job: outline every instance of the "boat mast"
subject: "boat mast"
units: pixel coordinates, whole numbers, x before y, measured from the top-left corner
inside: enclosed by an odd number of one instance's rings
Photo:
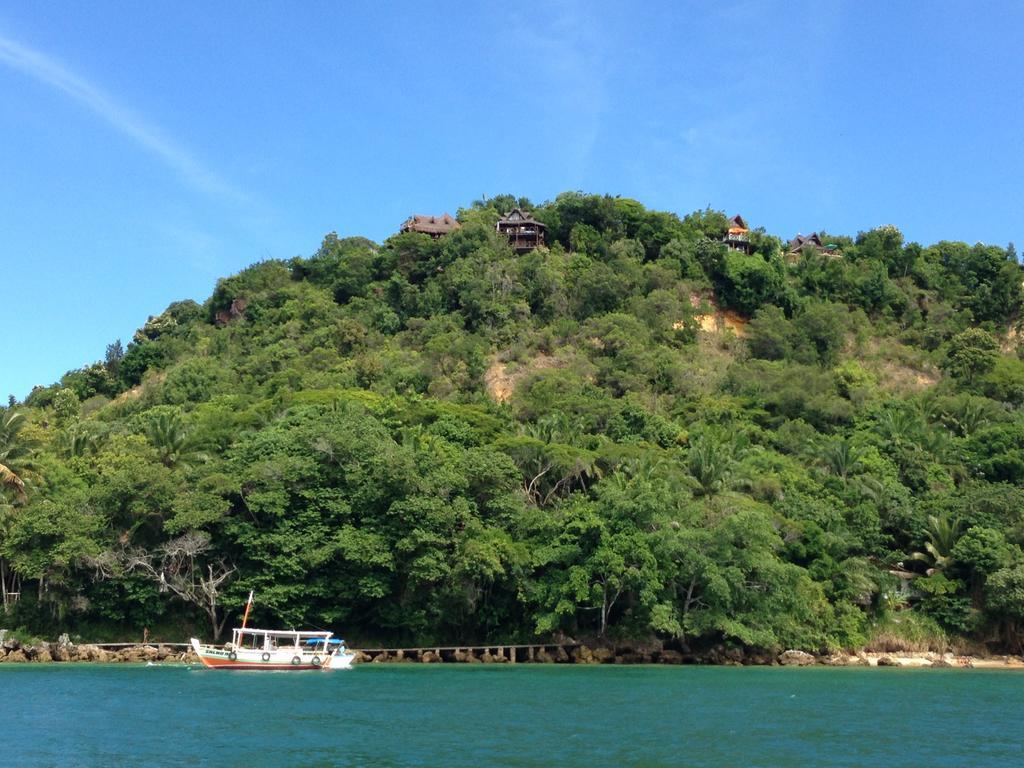
[[[247,601],[239,634],[239,644],[242,644],[242,637],[253,602],[254,592],[251,590]]]

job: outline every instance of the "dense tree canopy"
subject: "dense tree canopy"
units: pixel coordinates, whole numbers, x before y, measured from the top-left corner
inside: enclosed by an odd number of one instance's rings
[[[0,410],[0,571],[9,623],[33,631],[115,636],[143,626],[215,634],[257,590],[256,622],[284,626],[331,626],[361,640],[436,642],[504,641],[564,635],[815,650],[862,645],[897,612],[911,626],[1017,649],[1024,626],[1024,367],[1018,338],[1024,274],[1013,251],[946,241],[923,248],[890,226],[826,240],[836,248],[787,254],[780,238],[754,230],[749,253],[725,248],[726,215],[706,209],[681,218],[622,198],[568,192],[541,206],[511,195],[477,201],[458,213],[463,227],[438,240],[408,232],[378,243],[330,234],[310,258],[263,262],[219,282],[205,306],[183,300],[148,320],[126,346],[114,341],[99,361]],[[494,228],[499,214],[517,205],[547,225],[547,247],[516,255]],[[898,591],[894,572],[912,586]]]

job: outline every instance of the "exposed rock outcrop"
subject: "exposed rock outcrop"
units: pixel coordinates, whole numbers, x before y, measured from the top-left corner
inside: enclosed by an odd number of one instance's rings
[[[811,654],[804,651],[791,649],[782,652],[777,656],[778,663],[784,666],[806,666],[816,664],[816,657]]]
[[[839,666],[843,667],[852,666],[866,666],[869,664],[866,659],[844,653],[835,653],[821,659],[819,663],[829,666]]]

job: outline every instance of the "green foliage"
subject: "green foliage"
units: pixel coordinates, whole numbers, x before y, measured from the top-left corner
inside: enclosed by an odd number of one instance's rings
[[[162,397],[164,402],[177,405],[201,403],[209,399],[224,388],[226,383],[215,362],[207,358],[192,358],[169,370],[162,386]]]
[[[996,529],[979,526],[973,526],[965,531],[955,543],[950,554],[953,560],[976,575],[987,576],[1011,564],[1016,553],[1008,543],[1002,531]]]
[[[139,626],[216,626],[234,617],[250,589],[257,591],[256,621],[274,626],[331,625],[364,642],[504,642],[565,633],[578,638],[660,639],[694,648],[720,644],[816,650],[863,644],[943,648],[956,636],[1016,649],[1024,636],[1024,415],[1024,362],[1010,349],[1021,306],[1022,269],[1007,250],[964,243],[906,244],[895,226],[825,239],[837,249],[782,255],[781,239],[754,229],[749,254],[725,247],[726,215],[709,209],[681,217],[647,209],[636,200],[571,192],[539,206],[511,194],[477,201],[459,212],[460,230],[439,239],[408,232],[378,243],[329,234],[311,257],[262,262],[218,282],[207,303],[177,302],[145,323],[128,346],[110,344],[103,359],[32,392],[18,409],[0,409],[0,576],[29,596],[13,615],[27,628],[111,635]],[[516,255],[494,226],[511,207],[523,207],[547,225],[547,247]],[[895,564],[915,573],[908,609],[890,614]],[[221,579],[212,611],[189,600],[182,585],[199,578]]]
[[[195,449],[190,433],[183,423],[180,414],[174,410],[151,411],[145,430],[146,435],[155,450],[159,461],[169,468],[193,460],[203,460],[204,456]]]
[[[786,307],[790,303],[786,285],[784,269],[780,260],[767,260],[759,254],[749,255],[734,251],[728,251],[721,260],[717,271],[716,290],[723,304],[748,315],[752,314],[765,304],[773,304]]]
[[[758,309],[748,327],[750,338],[749,344],[753,356],[767,360],[790,360],[809,364],[817,362],[826,365],[834,365],[845,342],[851,323],[846,307],[830,303],[811,302],[793,319],[788,319],[781,309],[773,305],[764,306]]]
[[[1002,621],[1004,636],[1009,645],[1019,653],[1021,649],[1020,629],[1024,619],[1024,564],[1018,563],[995,572],[990,578],[988,583],[989,589],[986,595],[986,605]]]
[[[727,439],[720,436],[702,435],[692,442],[687,453],[686,468],[694,482],[696,492],[700,495],[711,497],[735,483],[739,463],[748,449],[748,441],[745,435],[741,433]]]
[[[931,514],[928,518],[928,524],[924,531],[924,551],[912,553],[911,558],[915,560],[921,560],[931,565],[930,571],[940,571],[946,569],[955,562],[955,551],[961,537],[962,529],[962,522],[957,518],[951,518],[945,515],[937,516]]]
[[[1000,354],[991,369],[984,373],[981,380],[981,389],[988,398],[1018,406],[1024,404],[1024,360],[1006,356]]]
[[[149,342],[133,343],[129,344],[128,349],[119,365],[119,373],[121,381],[124,386],[131,387],[139,384],[142,380],[143,376],[148,370],[158,368],[166,361],[166,355],[163,348],[154,343]]]
[[[977,328],[971,328],[955,336],[948,345],[944,366],[952,376],[970,383],[991,371],[999,360],[999,344],[989,333]]]
[[[1019,419],[1013,422],[986,426],[975,431],[964,445],[964,454],[967,461],[979,476],[993,482],[1005,482],[1019,485],[1024,484],[1024,422]]]
[[[846,307],[830,303],[811,303],[796,317],[796,325],[802,332],[814,352],[815,358],[824,365],[834,364],[845,341],[845,336],[850,327],[849,313]]]
[[[57,391],[53,400],[53,408],[58,424],[64,425],[78,418],[81,411],[81,402],[77,394],[71,389],[64,388]]]
[[[33,468],[31,455],[35,440],[26,433],[27,419],[25,412],[11,409],[0,410],[0,495],[0,502],[11,496],[17,501],[23,501],[26,497],[26,483],[30,481],[30,474]]]
[[[773,305],[768,305],[758,309],[748,326],[750,352],[756,357],[768,360],[781,360],[796,359],[796,352],[804,341],[794,323],[786,317],[782,309]]]

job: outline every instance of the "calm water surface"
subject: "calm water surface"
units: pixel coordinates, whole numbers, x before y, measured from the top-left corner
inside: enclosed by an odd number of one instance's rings
[[[800,766],[888,766],[971,767],[1024,765],[1024,674],[1003,671],[751,668],[363,666],[347,672],[321,673],[214,672],[180,666],[6,665],[0,668],[0,766],[352,766]]]

